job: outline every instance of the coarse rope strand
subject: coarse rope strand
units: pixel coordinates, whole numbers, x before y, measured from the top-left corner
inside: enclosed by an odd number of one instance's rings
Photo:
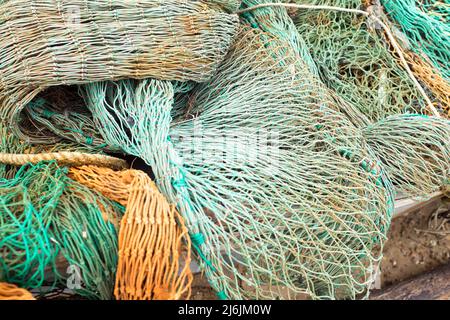
[[[24,165],[29,163],[36,164],[43,161],[47,161],[56,160],[59,164],[72,166],[93,165],[118,169],[124,169],[129,167],[126,161],[121,159],[109,156],[97,154],[90,154],[78,152],[55,152],[53,153],[25,154],[18,154],[0,153],[0,163],[17,166]]]
[[[20,288],[16,285],[2,282],[0,282],[0,300],[36,300],[33,296],[28,290]]]
[[[380,19],[373,14],[363,10],[355,9],[351,9],[333,6],[321,5],[307,5],[283,3],[264,3],[240,10],[239,10],[234,13],[241,15],[240,14],[256,10],[256,9],[276,6],[283,7],[300,9],[323,10],[337,11],[358,14],[362,15],[375,21],[384,29],[400,59],[405,69],[419,91],[427,103],[429,109],[435,117],[441,117],[440,113],[437,110],[421,85],[410,68],[401,48],[388,26]]]

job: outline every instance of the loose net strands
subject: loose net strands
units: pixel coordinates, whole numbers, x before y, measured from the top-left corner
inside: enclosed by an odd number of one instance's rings
[[[12,0],[0,2],[0,32],[2,36],[0,43],[0,108],[2,116],[20,137],[25,138],[18,127],[21,121],[20,112],[36,95],[48,87],[125,78],[144,78],[153,77],[158,79],[201,82],[206,80],[212,76],[226,53],[237,29],[238,19],[237,15],[219,11],[218,1],[172,0],[116,1],[112,2],[108,0],[88,1],[83,0],[64,2],[53,0]],[[234,1],[223,1],[224,7],[229,9],[238,4]],[[35,142],[47,143],[44,135],[39,139],[34,136]],[[74,8],[78,8],[76,14],[72,14]]]
[[[22,124],[22,131],[25,131],[29,142],[39,142],[44,134],[47,140],[45,143],[50,144],[58,143],[65,140],[71,141],[77,145],[86,147],[94,150],[116,152],[118,151],[107,146],[95,127],[91,115],[85,107],[84,102],[78,94],[77,86],[59,86],[52,87],[42,92],[26,106],[22,115],[27,121],[26,125]]]
[[[439,0],[382,0],[381,2],[390,17],[408,37],[412,49],[420,56],[425,56],[440,72],[443,77],[450,82],[450,26],[449,22],[450,12],[450,3],[446,0],[443,1]]]
[[[0,300],[35,300],[35,299],[32,294],[28,291],[24,289],[22,289],[13,284],[6,283],[0,282]]]
[[[116,227],[120,218],[122,209],[99,194],[67,178],[66,170],[51,162],[21,167],[14,179],[0,179],[1,200],[0,247],[3,253],[0,272],[0,280],[19,284],[26,288],[39,288],[45,283],[47,273],[53,274],[55,281],[64,281],[69,276],[58,272],[56,262],[59,252],[69,264],[77,268],[80,279],[80,288],[74,288],[76,292],[88,298],[111,299],[117,262],[117,242]]]
[[[193,278],[190,269],[190,241],[187,230],[181,218],[174,207],[161,195],[156,186],[145,173],[137,170],[114,171],[110,169],[90,166],[86,166],[78,168],[71,168],[70,175],[73,179],[115,201],[126,207],[126,211],[121,223],[119,238],[119,258],[115,289],[115,298],[122,300],[173,300],[189,298],[190,294],[190,287]]]
[[[426,113],[425,103],[406,74],[397,63],[394,49],[392,55],[388,46],[369,24],[348,13],[339,13],[332,10],[298,10],[295,20],[301,34],[304,35],[314,58],[318,62],[321,77],[325,83],[345,100],[356,107],[375,124],[373,126],[359,121],[362,130],[369,125],[369,131],[373,128],[378,128],[377,135],[365,134],[366,139],[377,156],[386,166],[387,173],[392,176],[396,189],[415,196],[428,194],[440,188],[447,177],[450,164],[448,153],[450,142],[448,135],[449,121],[413,116],[414,122],[409,121],[408,138],[405,138],[403,126],[384,128],[386,118],[393,119],[404,119],[401,117],[395,118],[395,114],[410,113]],[[315,4],[342,5],[336,1],[320,1]],[[401,146],[398,142],[408,140],[408,144]],[[353,2],[353,8],[358,8],[358,2]],[[431,90],[438,93],[435,97],[439,97],[439,90]],[[346,114],[352,117],[356,113]],[[427,178],[422,178],[426,171]],[[379,134],[382,130],[386,134]],[[366,58],[375,57],[371,60]]]
[[[143,158],[153,169],[158,187],[170,201],[176,203],[185,220],[195,249],[201,260],[211,284],[218,292],[219,298],[294,298],[303,292],[314,298],[331,298],[356,297],[366,292],[379,259],[392,212],[393,196],[390,183],[366,147],[361,132],[333,105],[335,100],[328,96],[327,91],[310,72],[309,66],[301,61],[289,42],[282,41],[260,31],[243,28],[214,78],[190,91],[184,113],[172,121],[171,114],[175,91],[172,83],[158,80],[107,82],[86,85],[81,88],[95,121],[108,145],[121,147],[127,152]],[[267,139],[256,150],[247,140],[253,136]]]
[[[241,14],[241,18],[255,28],[258,28],[283,40],[288,42],[291,48],[299,55],[299,59],[307,63],[312,73],[317,75],[318,71],[315,63],[304,40],[297,30],[291,18],[289,17],[288,10],[282,7],[271,7]],[[243,9],[252,7],[261,4],[273,2],[268,0],[244,0],[241,7]],[[284,1],[273,1],[281,3]]]

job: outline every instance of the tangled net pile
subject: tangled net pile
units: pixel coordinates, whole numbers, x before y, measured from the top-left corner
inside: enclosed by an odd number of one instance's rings
[[[416,39],[403,31],[393,10],[386,5],[386,14],[370,1],[318,0],[275,1],[257,0],[174,0],[114,1],[71,1],[70,5],[54,0],[0,0],[0,104],[2,144],[0,150],[0,282],[5,282],[5,296],[29,297],[10,283],[45,296],[46,290],[71,285],[77,294],[93,299],[189,299],[193,277],[190,270],[191,250],[220,299],[296,299],[303,295],[316,299],[354,299],[367,297],[382,255],[397,192],[416,197],[425,196],[447,186],[450,177],[449,79],[439,50],[429,47],[419,53],[403,39]],[[429,10],[439,12],[439,21],[445,23],[447,9],[420,2]],[[127,168],[127,160],[140,158],[145,163],[140,170]]]

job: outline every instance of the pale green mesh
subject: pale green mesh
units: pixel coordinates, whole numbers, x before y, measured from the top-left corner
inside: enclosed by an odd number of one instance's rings
[[[244,13],[241,17],[245,22],[250,24],[253,28],[258,28],[289,43],[290,50],[298,53],[300,59],[308,64],[312,73],[318,74],[317,68],[313,59],[303,38],[297,31],[295,26],[286,9],[281,7],[270,7],[268,8],[262,8],[248,13]],[[243,0],[242,3],[241,9],[248,8],[259,4],[270,3],[277,3],[290,2],[285,0]]]
[[[2,152],[23,153],[53,150],[120,151],[142,158],[151,167],[159,188],[185,218],[193,244],[210,283],[220,298],[248,299],[295,298],[304,293],[315,299],[365,298],[381,257],[393,209],[394,189],[415,196],[431,193],[450,180],[450,125],[448,121],[404,112],[423,113],[425,103],[375,27],[361,17],[346,13],[278,8],[257,9],[241,16],[242,26],[236,38],[238,16],[232,14],[242,3],[236,0],[144,0],[139,8],[126,1],[72,1],[81,8],[81,28],[77,30],[58,24],[48,34],[40,32],[57,21],[69,4],[62,3],[59,13],[55,1],[0,0],[0,90]],[[32,289],[48,282],[47,275],[52,273],[56,286],[66,281],[67,275],[56,270],[56,258],[81,268],[82,289],[75,292],[90,298],[111,299],[117,261],[117,227],[124,208],[67,178],[67,170],[52,162],[18,168],[0,165],[0,213],[0,242],[0,281],[9,281]],[[295,0],[299,3],[331,5],[362,9],[362,0]],[[243,0],[241,9],[262,3],[291,1]],[[423,3],[429,12],[439,12],[439,22],[447,10]],[[53,37],[61,37],[61,43],[48,45]],[[27,141],[19,141],[10,133],[16,133]],[[117,22],[124,28],[110,28]],[[30,40],[28,34],[40,34]]]
[[[107,146],[99,133],[92,120],[92,116],[86,108],[83,100],[78,94],[76,86],[61,86],[57,87],[53,87],[41,93],[26,106],[22,115],[27,121],[27,125],[23,125],[23,130],[26,134],[30,143],[44,143],[48,144],[60,142],[64,140],[72,141],[81,147],[89,148],[98,152],[102,150],[109,151],[117,151]]]
[[[426,56],[441,72],[446,79],[450,82],[450,2],[447,0],[382,0],[381,2],[388,14],[408,37],[411,48],[417,53],[422,56]]]
[[[450,120],[440,119],[419,115],[397,115],[380,121],[364,129],[364,135],[372,149],[382,160],[388,173],[399,191],[404,194],[416,197],[425,196],[437,191],[450,177]]]
[[[186,220],[194,245],[203,261],[209,281],[221,298],[293,298],[300,293],[306,293],[315,298],[355,298],[366,293],[385,238],[393,204],[390,184],[367,149],[359,130],[340,112],[327,92],[287,43],[255,30],[243,29],[214,78],[196,87],[189,95],[184,115],[172,120],[171,115],[175,92],[172,83],[158,80],[109,82],[86,85],[82,90],[97,125],[108,144],[121,147],[127,152],[143,158],[152,167],[159,187],[171,202],[175,202]],[[257,148],[247,142],[253,137],[265,137],[265,142]]]
[[[364,123],[358,115],[357,121],[351,120],[362,128],[368,143],[377,156],[386,165],[386,171],[391,177],[397,190],[412,196],[423,196],[439,189],[449,174],[450,162],[448,155],[450,148],[450,140],[448,134],[450,124],[448,121],[418,116],[410,116],[415,121],[408,121],[407,131],[401,114],[409,114],[424,113],[426,105],[410,78],[392,55],[376,28],[370,25],[364,17],[358,17],[352,14],[321,10],[300,10],[296,13],[295,22],[301,35],[305,37],[311,53],[318,66],[321,78],[328,87],[334,90],[338,95],[358,109],[374,124]],[[328,0],[315,3],[336,6],[342,6],[341,2],[334,0]],[[362,6],[357,2],[347,3],[346,7],[356,9]],[[374,128],[379,128],[372,134],[366,134]],[[296,0],[297,3],[311,3],[303,0]],[[399,120],[396,127],[393,119]],[[347,114],[353,119],[354,114]]]

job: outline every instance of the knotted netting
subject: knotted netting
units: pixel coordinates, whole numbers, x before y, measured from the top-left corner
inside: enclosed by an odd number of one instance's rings
[[[370,20],[350,12],[341,12],[331,9],[300,9],[293,14],[300,35],[304,37],[313,58],[317,64],[321,80],[345,101],[348,109],[348,103],[358,110],[365,116],[345,112],[362,131],[369,131],[376,127],[379,138],[372,134],[363,134],[374,153],[385,166],[397,190],[412,196],[418,196],[428,194],[438,190],[450,174],[450,165],[448,155],[450,144],[448,133],[450,122],[446,120],[413,115],[427,113],[427,104],[413,82],[397,60],[396,52],[389,48],[389,44]],[[295,0],[301,4],[328,5],[342,8],[359,9],[364,4],[360,1],[347,2],[343,3],[335,0],[317,1],[309,1]],[[447,96],[443,93],[449,85],[443,80],[439,91],[433,90],[426,91],[432,96],[435,92],[435,99],[445,98],[437,104],[445,109]],[[435,70],[430,70],[432,80],[438,80]],[[414,114],[403,118],[401,114]],[[405,122],[406,118],[415,120]],[[270,7],[260,10],[272,10]],[[399,142],[404,141],[403,148]]]
[[[95,166],[74,167],[70,168],[59,166],[54,162],[39,161],[36,165],[22,165],[13,170],[11,165],[1,165],[0,192],[1,201],[0,210],[0,245],[2,256],[0,267],[0,279],[33,289],[47,285],[50,289],[67,286],[79,295],[92,299],[110,299],[114,296],[118,299],[177,299],[190,297],[189,287],[192,280],[189,263],[190,259],[189,239],[181,218],[157,190],[149,176],[143,172],[135,170],[116,171]],[[26,156],[42,157],[50,153],[31,155],[26,152],[37,151],[33,147],[10,138],[2,144],[0,163],[10,162],[5,156],[10,152],[16,152],[17,157]],[[64,155],[60,150],[71,150],[62,143],[58,155]],[[109,163],[97,161],[100,166]],[[59,157],[58,163],[65,163]],[[82,158],[78,161],[89,163]],[[72,165],[78,164],[72,160]]]
[[[448,120],[420,115],[398,115],[386,118],[365,128],[364,135],[372,149],[382,160],[389,175],[400,193],[416,197],[429,195],[437,191],[450,176],[450,124]]]
[[[89,152],[66,142],[49,146],[33,146],[15,138],[5,127],[1,127],[2,141],[0,148],[2,156],[0,167],[0,248],[2,255],[0,262],[0,280],[20,285],[25,288],[36,289],[46,285],[52,288],[66,283],[70,275],[59,267],[71,267],[79,278],[79,286],[74,288],[77,293],[88,298],[98,298],[107,299],[111,297],[114,284],[113,280],[117,264],[117,235],[116,230],[123,208],[67,177],[67,168],[58,166],[55,162],[40,162],[21,166],[5,163],[3,156],[7,154],[32,155],[39,152],[62,151],[69,152],[73,150]]]
[[[404,69],[399,65],[394,57],[378,35],[370,30],[367,18],[356,15],[354,13],[338,12],[331,10],[299,10],[296,15],[295,22],[299,32],[304,38],[314,59],[319,67],[322,80],[331,88],[348,102],[357,106],[371,121],[378,121],[388,116],[406,112],[413,113],[424,113],[426,104]],[[344,7],[358,9],[362,5],[361,1],[346,1]],[[333,0],[313,1],[313,3],[337,6],[342,5],[339,1]],[[299,0],[295,2],[303,4],[312,2]]]
[[[192,279],[190,268],[190,241],[187,230],[182,219],[176,210],[174,205],[170,205],[159,191],[146,173],[136,170],[125,170],[117,172],[110,169],[93,166],[84,166],[79,168],[71,168],[70,175],[73,179],[99,192],[126,207],[126,212],[121,221],[119,240],[119,259],[114,294],[116,299],[133,300],[177,300],[183,298],[189,298]]]
[[[19,167],[0,165],[0,186],[11,214],[0,222],[0,231],[9,236],[0,246],[13,254],[1,264],[0,279],[29,288],[41,285],[50,267],[57,281],[65,281],[53,262],[59,257],[82,268],[83,286],[76,291],[87,297],[128,299],[175,299],[189,297],[192,278],[189,268],[191,242],[210,282],[220,298],[297,298],[301,293],[313,298],[364,298],[380,259],[393,208],[394,188],[413,195],[434,191],[449,179],[449,121],[405,112],[425,113],[426,103],[383,35],[361,16],[329,10],[289,10],[279,7],[254,9],[241,14],[241,27],[235,13],[242,2],[230,0],[108,1],[10,1],[0,1],[0,29],[5,36],[0,42],[0,105],[5,131],[1,139],[12,145],[2,152],[18,154],[71,150],[90,154],[123,152],[143,159],[150,167],[156,186],[145,173],[134,170],[115,171],[98,165],[77,167],[45,162]],[[300,3],[325,4],[362,9],[362,1],[296,0]],[[446,90],[443,84],[438,91],[428,88],[437,105]],[[270,1],[244,0],[241,10]],[[24,241],[16,241],[17,230],[26,230]],[[25,139],[26,144],[11,141],[12,133]]]
[[[435,67],[440,71],[447,81],[450,81],[450,41],[449,37],[450,31],[450,3],[446,0],[381,0],[388,14],[396,23],[408,38],[411,48],[417,53],[432,62]]]
[[[334,101],[288,43],[255,29],[243,28],[215,76],[209,81],[196,86],[185,100],[184,114],[171,117],[176,91],[171,82],[155,80],[107,82],[84,85],[81,89],[95,121],[107,144],[121,147],[127,152],[143,158],[152,167],[158,187],[178,208],[185,219],[193,244],[202,260],[209,280],[221,298],[292,298],[301,293],[306,293],[315,298],[353,297],[365,293],[375,266],[379,259],[392,208],[391,186],[365,145],[361,134],[343,114],[335,110]],[[265,139],[254,145],[249,139]]]
[[[77,93],[76,85],[95,81],[153,77],[171,80],[183,93],[196,81],[205,81],[213,74],[224,57],[237,30],[238,16],[231,14],[240,4],[236,1],[187,1],[183,0],[155,1],[66,1],[1,1],[0,6],[0,28],[3,34],[0,46],[0,105],[4,132],[1,159],[4,179],[5,206],[11,204],[10,216],[3,215],[0,227],[5,236],[0,246],[7,256],[2,262],[0,278],[32,288],[40,287],[53,272],[56,283],[67,279],[56,270],[56,259],[63,256],[67,263],[80,269],[81,285],[75,292],[90,298],[110,299],[114,293],[116,299],[176,299],[189,297],[192,278],[189,267],[189,241],[181,219],[156,189],[148,176],[139,171],[111,172],[98,166],[87,174],[79,175],[85,169],[67,168],[83,164],[109,165],[121,169],[122,163],[102,155],[104,151],[118,151],[105,143],[95,127],[92,118]],[[112,192],[109,178],[124,188],[119,199]],[[25,225],[28,229],[22,242],[14,240],[16,230],[23,230]],[[37,194],[47,194],[47,187],[53,191],[47,197],[37,198]],[[34,197],[24,198],[16,189]],[[38,161],[56,159],[59,164]],[[39,229],[38,239],[33,238],[34,229]],[[35,247],[30,249],[28,236]],[[19,166],[28,161],[36,164]],[[13,134],[24,140],[18,142]],[[14,252],[21,256],[15,260]],[[21,219],[12,219],[15,214]],[[31,212],[23,208],[34,208]]]
[[[13,179],[0,179],[1,204],[0,243],[2,254],[0,273],[0,279],[29,288],[39,288],[45,284],[53,286],[66,282],[68,276],[66,272],[60,272],[57,267],[57,261],[61,258],[76,269],[80,279],[80,286],[72,288],[78,293],[89,298],[110,299],[114,285],[114,276],[117,264],[117,242],[116,227],[121,215],[122,209],[99,194],[86,188],[67,178],[67,173],[53,162],[21,167]]]

